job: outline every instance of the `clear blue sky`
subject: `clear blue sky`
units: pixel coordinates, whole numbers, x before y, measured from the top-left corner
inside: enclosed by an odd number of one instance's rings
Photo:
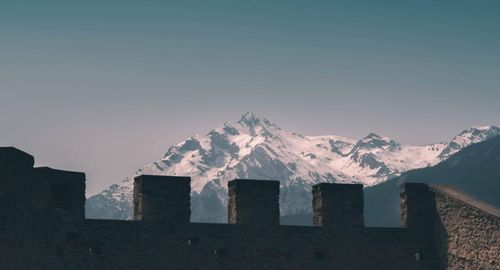
[[[134,172],[140,165],[160,158],[168,146],[197,133],[203,134],[226,121],[236,121],[245,111],[252,111],[271,120],[284,128],[306,135],[335,134],[359,138],[373,131],[407,143],[418,144],[447,140],[461,130],[473,125],[500,124],[500,1],[239,1],[75,1],[12,1],[0,0],[0,145],[14,145],[35,155],[39,164],[87,172],[89,195]]]

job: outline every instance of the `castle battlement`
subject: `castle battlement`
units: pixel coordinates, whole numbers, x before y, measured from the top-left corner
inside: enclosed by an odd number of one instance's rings
[[[403,185],[401,192],[402,228],[369,228],[364,225],[363,185],[320,183],[312,187],[313,227],[279,225],[279,181],[236,179],[228,183],[228,224],[191,223],[190,177],[140,175],[134,179],[134,220],[126,221],[85,219],[85,174],[48,168],[34,168],[34,157],[13,147],[0,147],[0,259],[3,269],[329,269],[457,269],[497,269],[500,262],[500,210],[476,200],[449,187],[410,183]]]
[[[189,223],[191,214],[190,201],[190,183],[191,181],[189,177],[160,176],[152,175],[141,175],[134,178],[134,220],[141,221],[156,221],[173,224],[185,224]]]

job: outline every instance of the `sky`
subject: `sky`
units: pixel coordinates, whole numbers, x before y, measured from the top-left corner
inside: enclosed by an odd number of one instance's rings
[[[160,159],[168,147],[196,134],[204,134],[227,121],[237,121],[248,110],[270,120],[285,129],[305,135],[333,134],[361,138],[372,132],[410,144],[423,144],[448,140],[462,130],[474,125],[500,125],[500,1],[433,1],[293,1],[198,1],[114,0],[14,1],[0,0],[0,145],[17,147],[35,156],[38,165],[85,172],[87,176],[87,195],[92,195],[134,173],[141,165]]]

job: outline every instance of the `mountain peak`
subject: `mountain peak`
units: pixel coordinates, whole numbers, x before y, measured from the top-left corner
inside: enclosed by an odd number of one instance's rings
[[[497,127],[492,125],[486,125],[484,126],[472,126],[471,129],[481,131],[485,131],[496,130],[496,131],[500,130],[500,128]]]
[[[246,122],[250,122],[259,121],[262,119],[258,115],[253,112],[245,112],[247,113],[243,114],[240,120],[241,121]]]
[[[500,128],[492,125],[488,125],[486,126],[474,126],[461,132],[460,134],[454,137],[440,155],[439,157],[443,159],[447,158],[461,149],[469,145],[487,140],[500,135]]]
[[[390,148],[396,147],[399,145],[398,143],[389,138],[380,136],[379,135],[372,132],[365,137],[357,142],[355,147],[352,150],[352,152],[356,152],[360,149],[366,149],[383,148],[392,147]]]
[[[392,139],[387,137],[383,137],[375,133],[372,132],[367,135],[367,136],[360,140],[361,142],[366,143],[375,142],[373,141],[381,142],[390,143],[394,141]]]
[[[474,137],[478,136],[485,137],[493,137],[491,136],[500,134],[500,128],[497,127],[492,125],[486,125],[484,126],[473,126],[470,128],[462,131],[456,138],[466,136],[464,135],[470,136],[474,136]]]
[[[239,123],[242,125],[249,127],[255,127],[265,125],[269,125],[273,126],[273,124],[268,120],[259,116],[252,112],[248,112],[244,114],[238,122]]]
[[[373,132],[369,133],[365,138],[366,139],[382,139],[382,137],[377,134]]]
[[[133,176],[141,174],[174,175],[186,175],[192,177],[193,202],[200,207],[193,208],[193,218],[197,221],[224,221],[228,216],[222,211],[227,203],[225,187],[229,180],[239,178],[243,179],[260,178],[281,180],[284,192],[294,195],[280,206],[284,215],[309,211],[309,204],[304,205],[305,197],[298,194],[311,194],[296,191],[309,190],[313,184],[320,182],[353,183],[362,183],[367,186],[375,185],[409,170],[437,164],[451,155],[472,144],[500,134],[494,126],[470,128],[468,132],[456,137],[452,142],[434,145],[418,146],[400,144],[390,138],[371,133],[361,140],[354,140],[333,135],[329,136],[304,136],[284,130],[251,112],[244,114],[236,124],[226,123],[203,136],[194,136],[178,144],[171,146],[163,159],[144,165],[134,175],[129,177],[121,184],[115,185],[90,199],[87,210],[94,213],[88,217],[102,217],[103,210],[111,214],[106,218],[123,217],[131,218],[133,199]],[[203,207],[204,203],[210,207]]]

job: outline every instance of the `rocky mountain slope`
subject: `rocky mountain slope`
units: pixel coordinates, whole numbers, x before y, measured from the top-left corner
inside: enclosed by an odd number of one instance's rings
[[[366,219],[370,221],[369,225],[376,226],[399,226],[400,214],[400,206],[399,199],[400,185],[406,182],[423,182],[431,184],[446,184],[463,191],[469,195],[500,208],[500,135],[485,141],[471,145],[452,155],[446,160],[433,167],[423,168],[409,171],[398,177],[385,182],[379,185],[365,189],[365,199]]]
[[[139,168],[136,174],[183,175],[192,177],[192,221],[225,222],[227,218],[226,212],[227,204],[227,182],[235,178],[258,179],[272,179],[281,181],[281,191],[280,206],[282,215],[311,212],[311,186],[320,182],[361,183],[367,186],[373,186],[400,175],[408,170],[436,165],[461,149],[471,144],[479,142],[500,134],[500,129],[492,126],[470,128],[459,134],[448,143],[440,143],[421,146],[404,145],[394,140],[371,133],[363,139],[355,140],[335,135],[321,136],[304,136],[284,130],[268,120],[247,112],[237,123],[227,123],[211,131],[205,136],[196,135],[170,148],[162,159]],[[129,219],[132,213],[132,197],[133,175],[120,183],[112,186],[87,200],[87,218],[99,218]]]

